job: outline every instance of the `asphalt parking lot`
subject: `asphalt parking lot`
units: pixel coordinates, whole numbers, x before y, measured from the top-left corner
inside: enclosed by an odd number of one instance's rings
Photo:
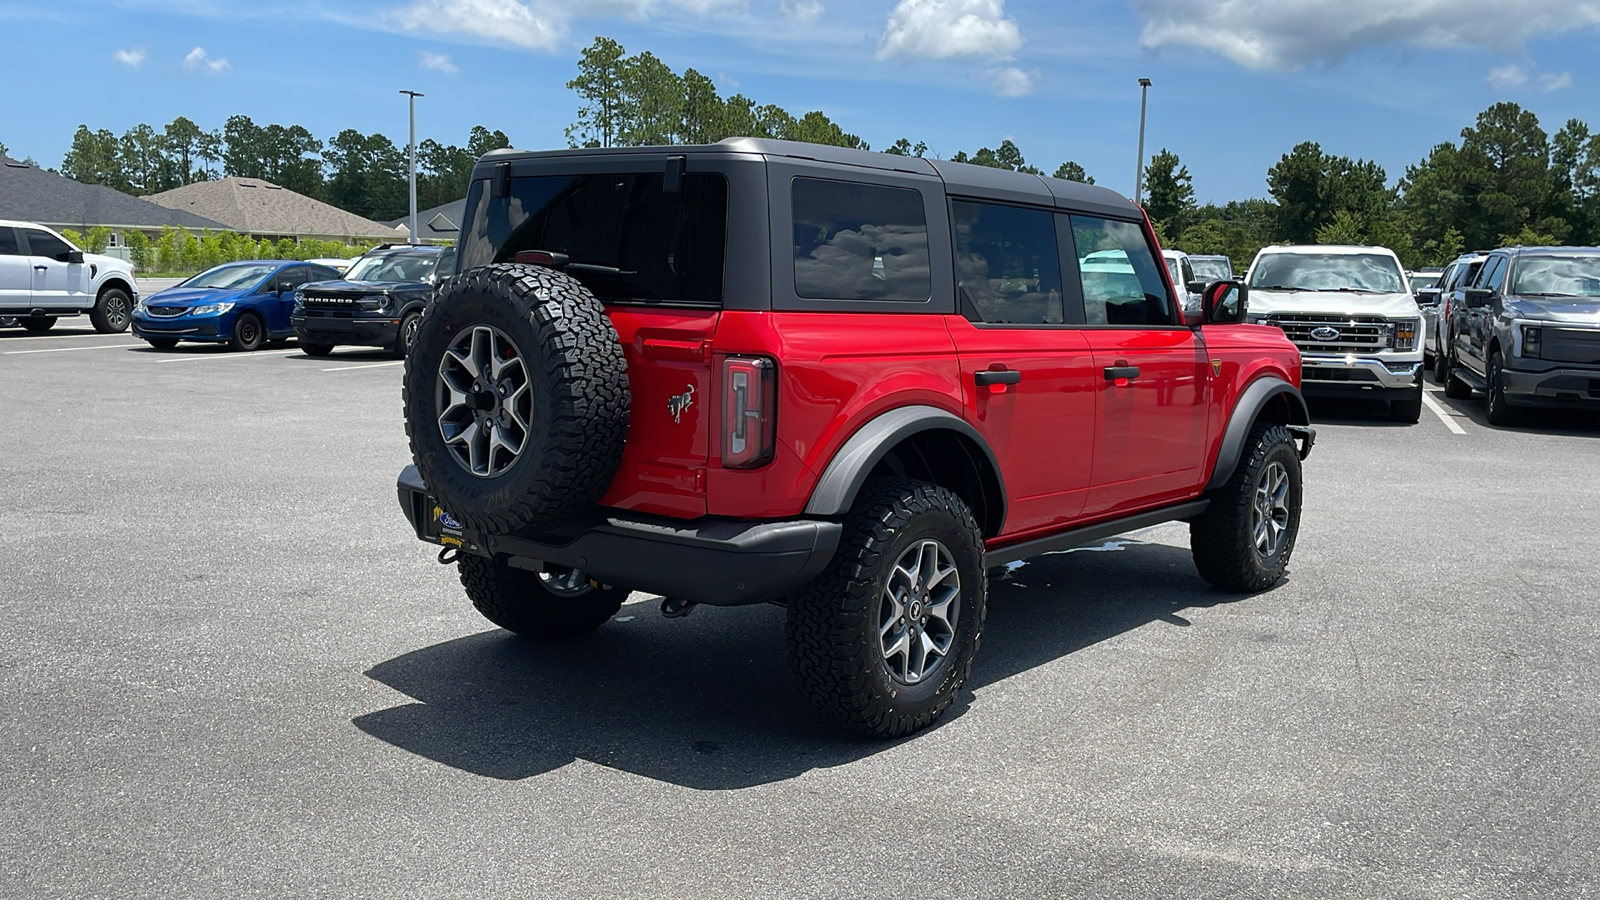
[[[1029,562],[995,585],[982,649],[966,696],[938,728],[889,744],[842,735],[814,717],[787,674],[780,608],[706,609],[669,621],[642,595],[593,638],[555,648],[524,643],[478,618],[449,571],[410,535],[395,501],[394,476],[407,461],[396,362],[352,349],[311,360],[292,346],[239,355],[201,347],[166,354],[68,319],[44,337],[0,331],[0,543],[7,640],[0,644],[0,895],[23,897],[864,897],[1587,897],[1600,895],[1600,646],[1595,586],[1600,583],[1600,419],[1546,414],[1515,430],[1487,426],[1480,399],[1451,402],[1435,391],[1419,425],[1397,427],[1361,403],[1316,404],[1320,440],[1307,466],[1304,524],[1288,581],[1244,600],[1214,591],[1194,573],[1181,525]]]

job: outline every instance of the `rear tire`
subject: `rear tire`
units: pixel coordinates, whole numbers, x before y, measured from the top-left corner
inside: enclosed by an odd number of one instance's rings
[[[1290,432],[1282,424],[1258,423],[1253,427],[1238,467],[1225,485],[1211,494],[1209,508],[1190,523],[1191,551],[1200,576],[1224,590],[1252,593],[1271,587],[1284,577],[1297,537],[1301,513],[1302,488],[1300,459]]]
[[[19,321],[22,327],[30,333],[42,333],[50,330],[57,323],[57,317],[51,316],[41,317],[22,317]]]
[[[468,596],[477,610],[495,625],[523,636],[541,640],[564,640],[590,633],[606,623],[615,615],[629,594],[625,589],[595,586],[582,580],[582,572],[564,572],[554,576],[513,567],[505,562],[463,553],[458,561],[458,574]],[[567,589],[561,582],[569,579],[580,582]]]
[[[984,623],[988,586],[983,560],[983,534],[963,501],[951,491],[933,484],[898,478],[868,481],[851,508],[836,556],[814,582],[788,600],[787,634],[790,662],[804,692],[827,716],[852,728],[881,737],[900,737],[930,725],[953,703],[969,675]]]
[[[234,350],[249,352],[259,350],[266,341],[266,332],[261,320],[253,313],[242,313],[236,318],[233,329],[233,335],[229,342],[229,346]]]
[[[154,349],[163,351],[175,349],[179,343],[179,339],[175,338],[146,338],[146,340]]]
[[[335,345],[312,343],[308,343],[302,340],[300,346],[302,352],[311,357],[327,357],[333,350]]]
[[[90,320],[96,332],[104,334],[125,332],[131,323],[132,303],[126,291],[116,287],[106,287],[99,295],[96,303],[90,313]]]

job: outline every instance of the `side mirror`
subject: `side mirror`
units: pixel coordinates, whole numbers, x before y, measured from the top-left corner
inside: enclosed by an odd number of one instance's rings
[[[1440,290],[1437,288],[1424,288],[1416,290],[1414,294],[1415,300],[1420,306],[1437,306],[1440,300]]]
[[[1485,288],[1466,288],[1463,293],[1465,305],[1470,308],[1484,307],[1489,305],[1493,296],[1493,291]]]
[[[1185,287],[1188,292],[1197,294],[1201,293],[1205,290],[1207,283],[1203,281],[1192,281],[1187,283]]]
[[[76,250],[68,250],[60,260],[69,263],[75,263],[80,264],[84,262],[84,255],[82,251]]]
[[[1232,280],[1215,282],[1206,287],[1202,295],[1202,307],[1205,324],[1237,324],[1245,321],[1247,313],[1248,286],[1241,281]]]

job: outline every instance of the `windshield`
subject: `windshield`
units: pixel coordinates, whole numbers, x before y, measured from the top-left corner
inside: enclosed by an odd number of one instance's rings
[[[1228,261],[1220,259],[1208,259],[1191,256],[1190,262],[1197,279],[1210,282],[1228,279],[1232,277],[1231,267]]]
[[[1600,257],[1587,256],[1583,257],[1523,257],[1517,261],[1511,294],[1527,296],[1600,297]]]
[[[1411,284],[1414,291],[1434,287],[1437,285],[1443,273],[1414,273],[1411,277]]]
[[[275,264],[225,264],[202,272],[179,284],[177,287],[215,289],[239,289],[255,284],[280,267]]]
[[[1405,289],[1401,271],[1394,257],[1378,253],[1342,254],[1294,253],[1269,253],[1261,257],[1250,277],[1250,287],[1254,289],[1313,291],[1336,291],[1345,290],[1363,292],[1403,293]]]
[[[438,254],[422,255],[397,254],[363,257],[351,266],[345,276],[346,280],[387,283],[410,283],[427,282],[438,260]]]
[[[1184,280],[1181,276],[1178,258],[1166,257],[1165,261],[1168,273],[1173,283],[1181,288],[1184,284]]]

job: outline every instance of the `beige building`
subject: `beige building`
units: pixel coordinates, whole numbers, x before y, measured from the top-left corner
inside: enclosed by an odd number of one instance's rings
[[[170,209],[184,211],[221,224],[231,230],[259,238],[339,240],[347,242],[406,241],[408,234],[405,228],[395,228],[362,217],[261,179],[237,177],[228,177],[217,180],[194,183],[143,198],[148,201]]]

